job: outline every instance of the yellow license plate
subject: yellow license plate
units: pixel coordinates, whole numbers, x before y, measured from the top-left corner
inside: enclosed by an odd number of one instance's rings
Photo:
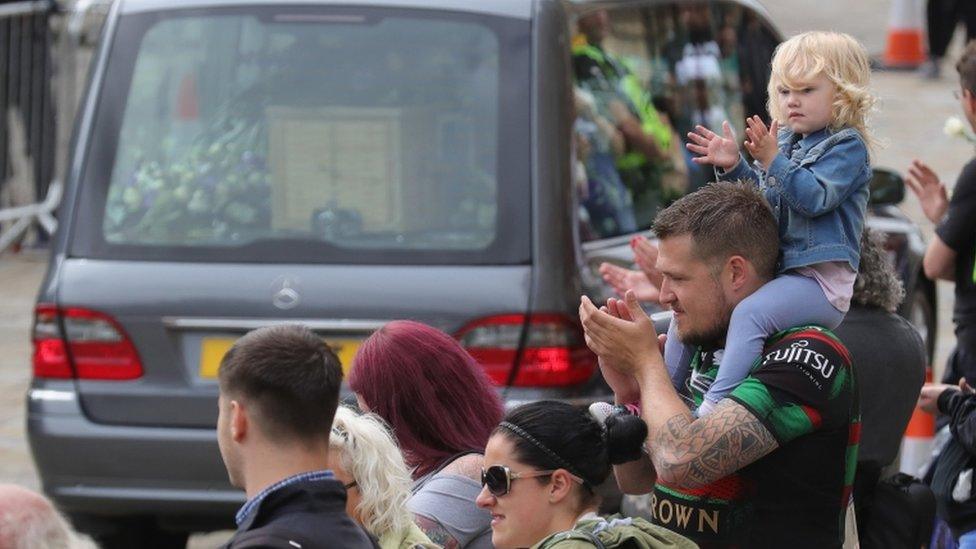
[[[223,357],[237,339],[231,338],[206,337],[202,340],[199,369],[200,378],[211,379],[216,378]],[[360,339],[329,338],[325,340],[339,358],[344,376],[348,374],[353,358],[361,342]]]

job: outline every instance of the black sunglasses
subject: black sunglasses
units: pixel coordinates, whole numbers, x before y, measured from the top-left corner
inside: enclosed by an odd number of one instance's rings
[[[481,484],[488,489],[489,493],[496,497],[500,497],[505,495],[511,490],[511,481],[521,478],[530,478],[546,476],[553,474],[556,470],[531,471],[518,473],[513,473],[507,466],[499,465],[493,465],[481,470]],[[570,473],[571,479],[583,485],[583,480]]]

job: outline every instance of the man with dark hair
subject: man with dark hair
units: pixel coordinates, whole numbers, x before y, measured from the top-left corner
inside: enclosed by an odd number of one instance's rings
[[[953,318],[957,341],[955,350],[949,358],[941,384],[928,384],[921,390],[920,405],[931,412],[938,411],[948,416],[952,438],[941,452],[932,472],[932,484],[939,506],[939,513],[960,540],[961,545],[976,544],[976,495],[971,493],[969,481],[957,480],[966,469],[971,470],[976,462],[976,399],[971,398],[970,391],[960,391],[954,386],[964,379],[971,384],[976,377],[976,159],[972,159],[962,170],[958,178],[950,201],[946,187],[925,163],[914,159],[906,182],[918,198],[926,217],[938,226],[926,250],[923,265],[927,278],[955,281],[955,301]],[[976,129],[976,41],[970,41],[956,66],[961,86],[957,96],[970,128]],[[957,490],[956,485],[963,486],[966,490]]]
[[[861,256],[852,299],[852,307],[835,333],[849,349],[859,382],[862,430],[853,494],[857,513],[857,527],[862,547],[884,547],[905,545],[899,537],[912,532],[910,524],[895,528],[883,521],[889,516],[878,512],[874,503],[876,489],[887,467],[896,459],[903,433],[915,408],[917,394],[923,383],[927,361],[925,345],[917,330],[904,318],[895,312],[905,296],[903,286],[886,255],[881,235],[866,229],[861,236]],[[649,518],[649,497],[644,495],[624,498],[624,513]],[[658,274],[628,271],[629,281],[644,277],[643,286],[653,285],[649,278],[659,279]],[[621,295],[628,289],[618,284]]]
[[[599,355],[602,370],[620,405],[638,400],[649,434],[646,446],[649,457],[616,468],[618,482],[625,493],[652,493],[651,514],[655,521],[692,539],[704,547],[792,547],[841,548],[845,513],[849,504],[859,435],[858,399],[849,353],[830,331],[812,326],[797,327],[772,336],[748,377],[707,415],[696,419],[673,385],[656,341],[653,324],[638,304],[634,293],[628,290],[624,303],[613,298],[600,310],[584,296],[579,310],[589,347]],[[661,241],[656,266],[662,274],[661,303],[673,309],[679,340],[697,346],[687,391],[696,408],[716,375],[733,307],[774,277],[778,245],[776,221],[759,193],[747,185],[719,182],[687,195],[659,214],[654,227]]]
[[[664,240],[672,237],[691,236],[695,242],[694,253],[703,261],[739,255],[750,259],[758,275],[766,282],[774,275],[779,252],[777,227],[767,204],[763,199],[756,200],[757,194],[750,185],[743,183],[724,183],[708,186],[698,191],[694,199],[681,200],[659,213],[653,224],[653,231],[659,239]],[[712,264],[712,268],[718,268],[718,264]]]
[[[950,202],[946,187],[928,165],[916,158],[910,168],[906,183],[918,198],[926,217],[937,225],[935,235],[928,245],[923,261],[925,275],[932,280],[955,281],[955,301],[953,318],[958,346],[947,364],[943,383],[956,384],[962,376],[970,380],[976,379],[976,159],[971,160],[963,169],[958,178]],[[971,128],[976,128],[976,40],[967,45],[957,65],[961,89],[957,93],[962,110]]]
[[[252,331],[237,341],[224,357],[219,372],[219,412],[217,428],[219,448],[232,484],[245,490],[248,499],[237,515],[238,532],[225,547],[340,548],[373,548],[376,544],[345,513],[346,491],[327,468],[331,426],[337,406],[342,376],[339,360],[323,341],[308,329],[300,326],[275,326]]]

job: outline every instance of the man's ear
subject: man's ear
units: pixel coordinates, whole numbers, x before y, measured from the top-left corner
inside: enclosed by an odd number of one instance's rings
[[[247,410],[241,402],[233,399],[230,403],[230,432],[233,441],[241,443],[247,435],[250,426]]]
[[[970,114],[976,115],[976,94],[969,90],[964,90],[963,94],[964,92],[967,107]]]
[[[724,282],[728,283],[733,291],[738,291],[746,285],[749,275],[752,270],[752,264],[740,255],[733,255],[727,261],[723,274]]]
[[[552,474],[549,485],[549,503],[556,503],[565,499],[571,494],[572,486],[576,483],[565,469],[558,469]]]

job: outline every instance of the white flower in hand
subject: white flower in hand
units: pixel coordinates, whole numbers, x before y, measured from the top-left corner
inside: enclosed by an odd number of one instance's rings
[[[945,122],[943,130],[946,135],[952,137],[961,137],[966,139],[971,142],[976,143],[976,135],[974,135],[971,129],[966,127],[965,123],[957,117],[953,116],[948,118]]]

